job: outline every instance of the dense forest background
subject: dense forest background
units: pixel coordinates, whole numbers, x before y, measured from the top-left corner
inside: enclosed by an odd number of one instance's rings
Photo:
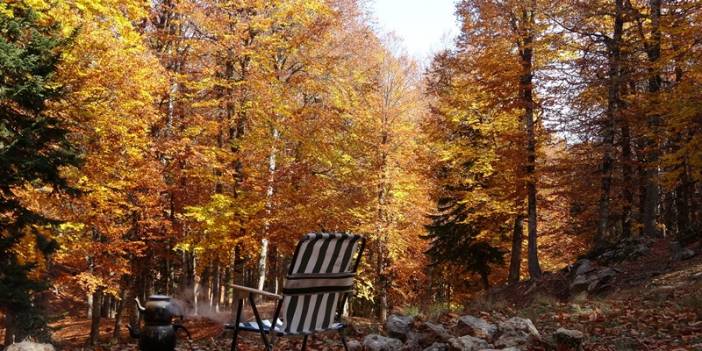
[[[700,239],[702,223],[702,2],[690,0],[623,0],[599,1],[486,0],[458,1],[456,11],[462,29],[452,48],[438,53],[425,68],[403,53],[399,40],[375,32],[365,2],[353,0],[215,1],[161,0],[10,0],[0,3],[0,301],[6,344],[26,336],[49,338],[48,322],[69,312],[93,318],[90,342],[96,342],[100,316],[114,317],[116,337],[126,321],[137,319],[132,298],[159,292],[185,300],[193,313],[203,315],[228,310],[234,298],[228,284],[235,283],[278,291],[296,241],[309,231],[361,232],[370,240],[350,313],[384,319],[390,310],[404,306],[459,305],[489,286],[538,279],[586,254],[594,255],[623,240],[666,237],[686,244]]]

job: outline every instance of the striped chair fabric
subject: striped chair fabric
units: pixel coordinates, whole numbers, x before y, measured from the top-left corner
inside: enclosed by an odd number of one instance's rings
[[[283,298],[280,307],[280,317],[277,321],[274,331],[280,335],[307,335],[319,331],[344,329],[344,325],[338,322],[336,317],[352,290],[357,266],[361,256],[364,240],[361,236],[344,233],[312,233],[303,236],[296,249],[282,291]],[[239,323],[239,329],[249,331],[260,331],[258,323],[254,322]],[[271,320],[262,320],[263,330],[269,334],[271,327]]]
[[[360,236],[343,233],[313,233],[305,235],[298,245],[290,269],[283,287],[283,297],[281,317],[284,322],[283,333],[288,334],[309,334],[315,332],[343,327],[335,321],[336,313],[345,301],[346,296],[352,291],[355,274],[356,262],[359,255],[354,256],[359,250]]]

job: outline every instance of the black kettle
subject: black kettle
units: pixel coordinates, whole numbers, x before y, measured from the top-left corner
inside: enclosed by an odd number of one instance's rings
[[[186,328],[180,324],[173,322],[174,317],[183,317],[182,309],[171,301],[171,297],[164,295],[151,295],[146,303],[146,307],[142,306],[138,298],[135,298],[140,314],[142,314],[144,321],[144,326],[140,329],[131,325],[128,326],[131,338],[139,339],[139,349],[142,351],[174,351],[176,346],[177,332],[180,329],[184,330],[190,339],[190,334]]]

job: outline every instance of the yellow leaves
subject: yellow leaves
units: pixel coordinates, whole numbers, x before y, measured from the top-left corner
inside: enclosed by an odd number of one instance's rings
[[[0,15],[10,18],[12,18],[14,17],[14,13],[12,9],[10,7],[9,8],[7,3],[3,2],[4,3],[0,3]]]
[[[46,263],[46,255],[41,252],[37,242],[35,232],[39,232],[47,238],[51,240],[52,236],[49,228],[34,225],[24,229],[24,235],[21,236],[19,242],[11,247],[11,249],[17,259],[19,264],[26,265],[34,265],[29,274],[29,279],[40,280],[44,277],[47,268]]]

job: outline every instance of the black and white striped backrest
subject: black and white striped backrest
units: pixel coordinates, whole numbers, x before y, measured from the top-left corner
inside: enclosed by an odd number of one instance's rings
[[[344,233],[312,233],[304,236],[297,246],[283,289],[283,300],[281,310],[281,317],[284,322],[284,333],[289,334],[305,334],[329,329],[335,321],[335,314],[348,293],[353,290],[353,281],[365,242],[362,236]]]

